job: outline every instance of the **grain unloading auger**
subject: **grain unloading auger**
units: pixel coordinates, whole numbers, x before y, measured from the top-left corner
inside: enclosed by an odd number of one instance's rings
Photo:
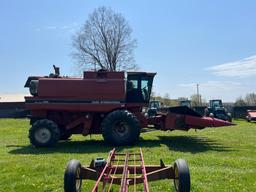
[[[192,110],[186,107],[163,108],[156,112],[154,116],[145,116],[142,112],[143,107],[147,107],[149,103],[153,80],[156,73],[136,72],[110,72],[101,70],[96,72],[90,71],[84,72],[83,78],[60,77],[59,73],[59,69],[55,67],[55,73],[48,76],[41,77],[33,76],[28,78],[24,87],[28,87],[32,96],[25,97],[27,109],[31,111],[30,121],[31,127],[29,133],[30,142],[37,147],[42,147],[53,146],[61,139],[67,139],[73,134],[81,134],[85,136],[91,134],[102,134],[105,141],[115,145],[131,145],[138,141],[141,130],[149,126],[162,130],[189,130],[190,128],[201,129],[208,127],[215,127],[232,125],[231,123],[210,117],[204,117]]]
[[[92,180],[97,181],[92,189],[85,189],[85,191],[98,192],[113,192],[113,187],[117,186],[114,191],[125,192],[132,191],[149,192],[150,190],[148,182],[153,181],[165,179],[174,179],[174,187],[177,192],[190,192],[190,175],[188,166],[185,160],[181,159],[178,159],[175,161],[173,166],[165,165],[161,159],[160,161],[160,165],[145,165],[145,164],[141,148],[139,153],[117,153],[114,148],[109,154],[108,159],[98,158],[92,161],[90,166],[82,166],[78,160],[71,160],[68,164],[64,176],[64,192],[81,192],[82,188],[82,180]],[[140,188],[139,184],[144,185]]]

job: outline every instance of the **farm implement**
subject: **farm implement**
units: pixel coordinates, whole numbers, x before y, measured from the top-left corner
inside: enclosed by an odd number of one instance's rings
[[[177,192],[190,192],[190,175],[188,166],[185,160],[181,159],[178,159],[175,161],[173,166],[166,166],[161,159],[160,161],[160,165],[145,165],[145,164],[141,148],[138,153],[117,153],[114,148],[109,154],[107,160],[101,158],[97,158],[91,162],[90,167],[82,166],[78,160],[71,160],[68,164],[64,176],[64,192],[80,192],[82,189],[82,180],[92,180],[97,181],[92,189],[87,189],[84,191],[99,192],[111,192],[116,190],[120,192],[137,191],[149,192],[150,190],[148,182],[153,181],[164,179],[174,179],[174,187]]]
[[[30,76],[27,80],[25,86],[29,88],[31,96],[25,98],[25,104],[27,109],[31,111],[30,120],[31,127],[29,131],[30,143],[37,147],[47,147],[54,146],[58,141],[67,139],[73,134],[81,134],[85,136],[93,134],[101,134],[106,142],[115,145],[132,145],[138,141],[141,130],[150,126],[156,129],[165,131],[182,130],[187,131],[192,128],[197,129],[202,129],[208,127],[216,127],[233,125],[230,122],[210,117],[204,117],[186,106],[166,108],[160,108],[155,111],[153,115],[144,115],[143,108],[148,107],[150,99],[151,91],[154,77],[157,73],[137,72],[113,72],[101,70],[99,71],[85,71],[82,78],[63,77],[59,75],[59,69],[55,67],[55,73],[48,76]]]
[[[255,121],[256,121],[256,110],[247,110],[247,114],[246,118],[248,122]]]

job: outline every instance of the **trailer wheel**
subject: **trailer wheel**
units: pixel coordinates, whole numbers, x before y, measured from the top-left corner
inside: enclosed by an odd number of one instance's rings
[[[72,159],[74,160],[70,160],[65,171],[64,178],[64,191],[67,192],[81,192],[82,182],[82,180],[80,176],[81,169],[81,165],[79,161]]]
[[[174,177],[175,175],[174,182],[175,190],[178,192],[189,192],[190,190],[190,175],[188,165],[185,160],[181,159],[177,159],[174,164]]]
[[[102,134],[105,141],[114,145],[131,145],[138,141],[139,140],[140,130],[140,124],[137,118],[131,113],[126,110],[117,110],[108,114],[103,121],[101,125],[102,129]]]
[[[37,120],[32,126],[29,131],[29,133],[30,143],[37,147],[50,147],[55,145],[58,141],[60,137],[60,131],[57,124],[50,120],[46,119],[41,119],[43,120]]]

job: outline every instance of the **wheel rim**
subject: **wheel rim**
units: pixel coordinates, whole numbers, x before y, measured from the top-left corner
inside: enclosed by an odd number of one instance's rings
[[[38,142],[43,143],[47,143],[51,138],[51,134],[50,130],[44,127],[42,128],[41,128],[35,132],[35,138]]]
[[[177,166],[175,166],[174,171],[175,176],[174,180],[174,184],[176,191],[179,191],[179,174]]]
[[[123,137],[126,136],[129,131],[129,125],[125,122],[117,122],[115,125],[114,129],[114,133],[119,137]]]
[[[79,191],[81,187],[81,183],[80,174],[80,169],[77,169],[76,176],[76,190]]]

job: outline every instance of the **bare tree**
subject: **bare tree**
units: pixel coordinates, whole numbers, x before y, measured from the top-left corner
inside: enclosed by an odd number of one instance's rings
[[[204,98],[203,100],[200,94],[193,94],[193,96],[192,94],[190,98],[191,102],[191,105],[194,106],[202,106],[202,103],[206,102],[204,100]]]
[[[244,100],[247,105],[255,105],[256,103],[256,94],[254,93],[248,93],[245,97],[245,99]]]
[[[164,105],[169,106],[171,105],[171,101],[169,93],[165,93],[164,98],[163,96],[163,101]]]
[[[73,46],[75,49],[73,56],[78,62],[80,67],[84,69],[95,69],[93,70],[104,69],[110,71],[131,70],[137,68],[134,62],[133,51],[136,46],[136,40],[131,37],[132,30],[128,23],[122,15],[118,13],[115,13],[112,9],[104,7],[99,7],[93,11],[93,13],[89,15],[89,18],[81,29],[73,38]]]
[[[237,98],[234,104],[236,106],[246,106],[246,104],[245,100],[241,97]]]
[[[178,99],[176,100],[181,101],[185,101],[189,99],[185,97],[178,97]]]

